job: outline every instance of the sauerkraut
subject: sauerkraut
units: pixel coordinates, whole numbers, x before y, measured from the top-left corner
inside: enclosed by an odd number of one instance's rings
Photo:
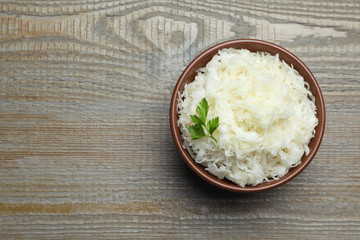
[[[191,154],[196,162],[205,166],[206,170],[221,179],[226,178],[240,186],[250,185],[254,186],[266,181],[278,179],[286,174],[290,168],[297,166],[301,161],[302,156],[309,153],[308,145],[315,132],[317,124],[315,99],[309,90],[309,86],[297,71],[280,59],[278,55],[271,55],[265,52],[251,52],[245,49],[221,49],[204,68],[199,69],[193,82],[185,85],[183,93],[179,93],[178,104],[178,110],[179,116],[178,125],[182,133],[183,145]],[[189,126],[193,124],[189,115],[196,114],[196,107],[203,97],[209,102],[208,118],[220,117],[220,127],[213,133],[218,142],[206,137],[193,140],[188,130]]]

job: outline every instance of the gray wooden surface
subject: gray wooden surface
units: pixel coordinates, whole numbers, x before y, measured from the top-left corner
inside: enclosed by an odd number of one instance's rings
[[[360,4],[359,0],[333,1],[259,1],[106,1],[102,0],[62,1],[24,1],[0,1],[0,239],[360,239],[360,80]],[[233,194],[216,189],[203,182],[185,166],[173,143],[169,128],[169,103],[173,87],[186,65],[203,50],[219,42],[236,38],[255,38],[269,41],[287,48],[303,60],[313,72],[323,90],[327,113],[327,124],[323,143],[316,157],[304,172],[288,184],[270,191],[247,195]]]

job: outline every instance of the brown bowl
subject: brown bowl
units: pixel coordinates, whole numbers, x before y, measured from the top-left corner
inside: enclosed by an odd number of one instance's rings
[[[271,189],[279,186],[291,180],[304,170],[314,157],[318,150],[323,137],[325,126],[325,106],[322,94],[319,86],[314,76],[305,64],[293,54],[287,50],[275,44],[259,40],[251,39],[240,39],[236,40],[232,40],[218,44],[208,49],[195,58],[186,68],[181,75],[174,89],[171,100],[170,111],[170,123],[172,135],[175,143],[181,155],[189,167],[202,178],[208,182],[216,186],[226,190],[245,193],[252,192],[256,192]],[[213,57],[217,52],[224,48],[247,49],[252,52],[263,51],[267,52],[273,55],[278,54],[280,58],[299,72],[310,86],[310,90],[315,98],[315,103],[317,110],[318,126],[315,128],[316,132],[315,137],[311,139],[309,145],[310,153],[307,155],[303,155],[301,163],[297,166],[293,168],[284,176],[277,180],[262,183],[256,186],[249,186],[241,187],[226,179],[221,180],[205,170],[203,166],[195,162],[186,149],[182,148],[182,141],[181,133],[177,124],[178,118],[178,110],[177,106],[178,92],[182,92],[185,84],[192,82],[197,74],[197,70],[205,66]]]

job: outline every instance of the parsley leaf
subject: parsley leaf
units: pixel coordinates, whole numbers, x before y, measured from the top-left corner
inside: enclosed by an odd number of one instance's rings
[[[206,125],[207,125],[207,129],[208,129],[210,134],[213,134],[216,129],[217,129],[220,124],[219,121],[219,117],[215,117],[217,118],[214,118],[208,121]]]
[[[195,125],[189,126],[188,129],[192,135],[192,139],[198,139],[206,136],[206,135],[203,128],[202,128],[201,124],[197,124]]]
[[[198,139],[204,137],[209,137],[215,141],[216,143],[217,141],[213,136],[213,134],[220,124],[219,121],[219,117],[216,117],[210,120],[206,121],[209,108],[208,102],[204,97],[199,104],[196,109],[198,116],[196,115],[190,115],[191,118],[195,125],[189,126],[188,129],[189,131],[192,135],[192,139]],[[209,134],[209,135],[205,134],[203,126],[205,128]]]
[[[199,125],[203,124],[203,122],[198,116],[194,115],[190,115],[190,116],[192,120],[195,124],[201,124]]]
[[[199,104],[199,106],[197,106],[196,111],[198,113],[199,117],[200,118],[202,122],[200,123],[203,125],[205,125],[206,120],[209,108],[209,106],[207,101],[204,97]]]

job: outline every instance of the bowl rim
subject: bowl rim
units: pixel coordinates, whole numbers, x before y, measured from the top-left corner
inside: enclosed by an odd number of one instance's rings
[[[209,183],[217,187],[230,191],[244,193],[258,192],[275,188],[288,182],[301,173],[309,164],[317,153],[324,135],[326,115],[325,112],[325,104],[321,90],[317,81],[312,73],[306,65],[296,56],[285,48],[266,41],[255,39],[235,39],[226,41],[212,46],[201,53],[190,62],[180,76],[174,88],[171,99],[170,108],[170,126],[173,139],[177,148],[185,162],[196,174]],[[306,71],[314,85],[315,89],[313,91],[317,92],[320,97],[315,100],[319,101],[319,105],[321,109],[321,113],[320,117],[322,121],[318,131],[319,136],[316,140],[313,151],[310,152],[306,160],[299,164],[296,168],[296,170],[289,173],[277,180],[271,182],[265,185],[261,184],[254,186],[249,186],[241,187],[231,182],[233,185],[223,183],[224,180],[220,180],[215,176],[208,172],[200,171],[203,166],[197,163],[190,155],[187,150],[182,147],[182,139],[181,135],[177,134],[178,125],[177,124],[177,105],[178,93],[181,86],[187,75],[192,69],[201,59],[209,54],[211,54],[215,51],[217,52],[221,49],[228,47],[233,44],[238,44],[236,43],[256,44],[265,45],[276,50],[278,52],[287,55],[295,61]]]

